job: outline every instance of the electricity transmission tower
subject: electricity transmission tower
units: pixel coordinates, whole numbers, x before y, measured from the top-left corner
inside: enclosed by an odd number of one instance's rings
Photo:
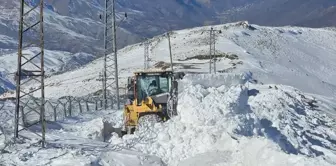
[[[212,70],[215,74],[216,72],[216,62],[217,58],[216,53],[216,33],[222,33],[222,31],[220,30],[214,30],[211,26],[211,29],[210,30],[206,30],[210,32],[209,45],[210,46],[209,53],[210,58],[209,63],[209,72],[212,73]]]
[[[171,31],[170,30],[167,34],[168,40],[169,51],[170,59],[171,67],[171,71],[173,71],[173,60],[172,55],[171,44],[171,40],[170,35]]]
[[[45,121],[45,110],[44,106],[45,102],[44,89],[44,39],[43,14],[44,0],[40,0],[40,2],[34,6],[28,6],[28,3],[24,0],[20,0],[20,18],[19,23],[18,60],[16,76],[15,78],[16,82],[16,99],[15,122],[15,126],[14,139],[16,140],[19,136],[19,132],[25,130],[29,127],[37,124],[41,125],[41,135],[36,132],[32,132],[41,137],[42,147],[45,147],[45,132],[46,128]],[[38,47],[37,52],[33,55],[23,53],[25,49],[30,47]],[[37,87],[28,90],[23,88],[26,84],[36,82]],[[35,97],[33,93],[39,93],[41,97]],[[28,123],[25,119],[29,116],[31,121]],[[25,100],[29,97],[29,100]],[[32,103],[27,101],[33,101]]]
[[[215,45],[216,40],[215,42],[215,36],[213,28],[211,28],[210,33],[210,45],[209,43],[210,47],[209,54],[210,58],[210,62],[208,63],[210,63],[209,70],[211,74],[212,70],[212,66],[215,74],[216,72],[216,63],[215,58],[216,60],[215,56],[216,52],[215,54],[216,50]]]
[[[105,110],[107,107],[107,103],[108,97],[112,97],[112,92],[113,88],[115,90],[115,94],[117,105],[117,109],[120,109],[119,83],[118,80],[118,65],[117,52],[116,31],[116,27],[117,27],[116,23],[115,4],[115,0],[105,0],[104,24],[104,63],[103,82],[104,80],[103,89],[104,104]],[[126,13],[124,17],[127,17]],[[111,54],[113,56],[107,56]]]
[[[147,39],[144,43],[144,69],[148,69],[149,67],[149,63],[150,59],[149,54],[149,49],[150,41],[148,40]]]

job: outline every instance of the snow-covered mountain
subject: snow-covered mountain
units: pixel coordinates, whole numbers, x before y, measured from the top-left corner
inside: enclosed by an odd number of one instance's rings
[[[171,29],[179,29],[221,22],[229,22],[244,19],[263,25],[285,25],[289,24],[294,25],[317,26],[334,25],[332,19],[335,12],[335,1],[325,0],[317,2],[313,1],[306,1],[268,0],[270,1],[256,0],[251,1],[243,0],[208,1],[198,0],[189,0],[159,1],[155,2],[147,0],[142,1],[132,0],[117,0],[118,20],[122,19],[124,11],[128,13],[128,19],[121,24],[118,30],[118,44],[119,48],[139,41],[144,37],[151,37],[156,34],[159,34]],[[88,1],[78,0],[66,0],[62,1],[46,0],[45,3],[46,8],[45,15],[45,49],[63,51],[74,53],[81,52],[89,53],[97,57],[102,55],[101,47],[103,44],[103,28],[99,15],[103,13],[102,8],[103,4],[103,0]],[[10,0],[2,0],[0,3],[0,55],[14,52],[17,48],[17,37],[19,10],[19,2]],[[39,0],[29,0],[28,3],[33,5],[39,2]],[[277,19],[273,19],[275,15]]]
[[[169,0],[171,1],[159,0],[155,1],[149,0],[117,0],[117,10],[121,13],[126,11],[129,15],[129,19],[121,27],[132,33],[142,36],[151,37],[170,30],[189,28],[206,24],[214,24],[245,20],[260,25],[274,26],[293,25],[313,27],[319,27],[332,26],[336,25],[332,19],[335,15],[335,8],[336,2],[332,0],[309,1],[303,0],[297,0],[293,1],[285,0],[223,0],[219,1],[211,0]],[[97,20],[102,11],[104,0],[64,0],[60,1],[52,0],[46,0],[46,7],[52,11],[63,16],[67,16],[77,18],[89,18],[93,20]],[[39,0],[29,0],[33,4],[39,2]]]
[[[335,73],[335,42],[336,29],[315,29],[295,27],[276,27],[272,28],[255,25],[250,25],[243,28],[244,24],[236,24],[227,24],[215,26],[215,29],[222,30],[223,34],[218,34],[216,50],[223,58],[219,59],[217,66],[217,72],[223,72],[246,73],[252,77],[256,82],[265,84],[270,83],[283,84],[293,86],[306,92],[331,97],[336,97]],[[196,72],[208,72],[208,62],[207,58],[198,57],[198,55],[208,55],[209,45],[208,46],[209,33],[204,31],[210,29],[210,27],[202,27],[177,31],[172,34],[172,41],[173,59],[176,69],[185,71]],[[103,59],[100,58],[87,65],[86,67],[59,75],[53,76],[46,80],[47,88],[46,92],[48,97],[60,97],[64,95],[62,90],[67,89],[64,92],[72,91],[72,95],[85,95],[99,90],[101,83],[95,81],[102,69]],[[143,68],[143,58],[144,48],[142,43],[129,46],[119,51],[119,64],[121,85],[124,85],[127,76],[131,75],[133,70]],[[152,59],[151,66],[161,61],[169,62],[168,42],[166,37],[161,35],[151,39],[150,54]],[[76,83],[77,87],[69,86],[71,83]],[[84,94],[82,88],[89,89]]]
[[[99,10],[90,6],[86,8],[91,8],[96,12],[97,16],[96,18],[83,17],[70,15],[68,16],[59,14],[52,8],[55,8],[47,3],[44,15],[45,35],[45,39],[46,57],[49,62],[56,62],[49,64],[46,61],[46,70],[50,74],[73,69],[85,64],[103,55],[101,48],[103,45],[103,26],[98,16]],[[16,70],[17,57],[16,57],[18,34],[19,6],[19,1],[3,0],[0,3],[0,73],[0,94],[8,90],[14,89],[13,76],[8,74],[14,73]],[[133,34],[122,28],[118,28],[118,46],[122,47],[127,44],[134,43],[140,40],[138,36]],[[30,4],[33,5],[40,1],[33,0],[35,1],[26,1]],[[32,53],[37,49],[29,48],[28,54]],[[33,13],[29,17],[33,18],[37,13]],[[76,6],[84,10],[83,5]],[[31,38],[30,34],[23,37],[26,38]]]
[[[144,37],[151,37],[162,33],[172,29],[180,29],[189,28],[206,24],[213,24],[244,20],[261,25],[298,25],[319,27],[336,25],[332,18],[335,16],[335,8],[336,2],[332,0],[311,1],[299,0],[294,1],[282,0],[227,0],[221,1],[205,0],[185,0],[159,1],[145,0],[141,1],[135,0],[118,0],[117,4],[118,18],[121,19],[124,12],[128,12],[128,19],[120,25],[118,36],[119,48],[139,41]],[[96,0],[92,1],[84,0],[64,0],[60,1],[50,0],[45,0],[46,11],[45,26],[46,48],[52,50],[66,51],[74,53],[79,52],[85,52],[100,55],[103,36],[103,28],[99,15],[103,13],[102,8],[104,0]],[[0,5],[0,49],[16,49],[19,11],[19,2],[10,0],[1,0]],[[40,0],[26,0],[31,5],[38,3]]]
[[[33,165],[37,162],[42,165],[74,164],[79,165],[154,165],[184,166],[193,165],[280,165],[312,165],[330,166],[336,164],[336,133],[335,74],[336,30],[331,28],[318,29],[295,27],[266,27],[241,22],[214,26],[218,30],[223,30],[217,37],[216,52],[218,56],[217,74],[208,74],[209,61],[207,58],[209,47],[208,43],[210,26],[174,31],[171,38],[174,66],[175,70],[189,72],[179,85],[178,115],[165,123],[158,123],[151,127],[142,129],[134,135],[119,139],[114,132],[108,142],[102,142],[102,129],[106,122],[115,127],[122,125],[122,110],[90,112],[49,124],[47,135],[48,149],[40,150],[32,144],[37,137],[28,133],[23,133],[33,141],[23,141],[19,146],[10,146],[6,150],[13,153],[5,153],[0,161],[8,165]],[[102,82],[96,81],[103,65],[103,59],[99,58],[79,69],[46,78],[46,98],[57,98],[68,95],[82,96],[99,91]],[[125,84],[127,76],[132,75],[133,70],[143,69],[143,44],[139,43],[120,50],[119,64],[121,85]],[[150,55],[152,60],[150,64],[152,68],[164,68],[169,61],[168,40],[163,34],[150,40]],[[7,102],[1,117],[0,125],[7,134],[12,134],[13,105]]]
[[[317,1],[313,0],[309,1],[305,0],[259,0],[249,1],[247,0],[239,6],[236,6],[228,10],[222,11],[220,15],[221,22],[231,21],[248,20],[248,21],[259,25],[276,26],[292,25],[297,26],[319,27],[334,26],[336,25],[335,19],[331,19],[336,16],[336,2],[332,0],[321,0]]]
[[[45,36],[45,49],[64,51],[75,53],[80,52],[84,52],[93,54],[96,56],[101,56],[102,52],[101,48],[103,45],[103,27],[102,20],[99,19],[99,10],[90,6],[96,13],[96,17],[92,18],[79,16],[75,17],[71,16],[61,15],[52,10],[47,5],[47,9],[44,14]],[[0,3],[0,49],[17,49],[18,24],[19,16],[19,1],[3,0]],[[139,41],[139,37],[122,28],[118,28],[118,46],[122,47],[128,44]],[[77,6],[80,10],[87,11],[81,6]],[[30,1],[34,3],[38,1]]]

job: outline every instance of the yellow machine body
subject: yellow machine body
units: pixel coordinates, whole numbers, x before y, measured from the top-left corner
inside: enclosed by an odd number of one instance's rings
[[[125,105],[124,110],[125,125],[129,127],[136,127],[138,123],[138,120],[141,114],[147,114],[156,113],[156,114],[162,111],[162,107],[161,105],[157,106],[154,103],[152,99],[153,98],[147,97],[146,100],[141,101],[141,105],[137,105],[137,100],[135,100],[129,105]]]
[[[168,96],[172,88],[172,84],[174,80],[173,72],[167,71],[149,70],[151,71],[143,71],[135,72],[133,77],[129,77],[126,89],[126,93],[128,97],[129,101],[124,107],[124,132],[129,133],[133,133],[138,126],[139,118],[146,115],[151,114],[156,114],[164,121],[168,119],[166,111],[167,109],[167,98],[162,99],[157,99],[164,96]],[[159,83],[156,83],[158,90],[155,94],[149,93],[147,89],[146,96],[143,90],[148,88],[148,83],[154,80]],[[154,97],[155,98],[158,100],[154,101]]]

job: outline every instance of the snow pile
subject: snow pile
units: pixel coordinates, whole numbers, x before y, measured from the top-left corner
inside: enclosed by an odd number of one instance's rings
[[[206,80],[212,81],[214,77],[205,77],[205,75],[201,75],[196,79],[194,87],[189,83],[184,86],[184,91],[179,97],[178,113],[181,115],[181,122],[198,125],[215,126],[220,126],[227,129],[228,132],[235,131],[240,133],[243,135],[252,135],[258,131],[253,131],[258,124],[254,115],[250,111],[247,106],[248,95],[247,97],[248,88],[239,83],[245,81],[242,79],[234,79],[241,77],[238,75],[217,75],[216,79],[214,79],[214,86],[212,86]],[[199,84],[203,82],[206,84]],[[219,78],[221,78],[221,82]]]
[[[181,85],[185,87],[187,87],[190,85],[197,85],[199,84],[206,88],[211,87],[217,87],[225,85],[227,87],[234,85],[247,83],[246,82],[248,81],[249,77],[247,74],[224,74],[226,75],[221,74],[217,75],[201,74],[189,74],[185,75],[183,80],[181,80],[182,84]]]
[[[69,118],[63,123],[68,124],[66,123],[73,124],[79,124],[77,125],[63,125],[63,127],[66,126],[66,128],[64,132],[70,132],[74,135],[78,136],[79,137],[92,139],[97,140],[102,140],[101,133],[103,129],[103,118],[97,118],[88,120],[84,120],[72,118]]]
[[[9,157],[8,154],[4,154],[3,158],[0,158],[0,163],[6,165],[51,165],[55,166],[68,165],[74,165],[83,166],[90,165],[91,162],[89,158],[81,154],[81,151],[76,149],[77,150],[63,149],[52,149],[54,148],[43,149],[26,144],[20,146],[23,148],[14,153],[16,154]],[[8,156],[10,159],[11,160],[8,160]]]
[[[296,155],[289,155],[281,152],[273,143],[268,140],[264,138],[242,138],[238,141],[231,138],[223,136],[222,138],[217,141],[218,148],[209,152],[201,153],[187,159],[181,161],[178,166],[239,166],[292,166],[312,165],[311,166],[317,165],[322,166],[332,165],[322,161],[318,159],[314,159]]]
[[[53,124],[51,123],[49,124],[48,129],[52,134],[59,135],[59,134],[64,135],[71,133],[74,136],[80,138],[89,139],[97,141],[104,141],[104,134],[109,133],[116,132],[115,128],[120,128],[122,124],[122,112],[117,111],[113,110],[105,110],[98,112],[88,112],[82,115],[74,117],[68,117],[62,121]],[[105,126],[106,133],[104,133],[104,128]]]
[[[146,155],[141,153],[127,150],[122,150],[120,151],[114,151],[104,152],[100,157],[100,163],[104,166],[109,166],[113,165],[118,166],[165,166],[161,159],[155,156]]]
[[[306,96],[302,93],[291,87],[283,86],[278,87],[274,86],[269,86],[270,89],[261,89],[264,87],[259,86],[255,87],[261,91],[255,97],[251,96],[248,103],[251,105],[251,109],[258,117],[265,134],[269,138],[280,145],[283,150],[289,153],[298,154],[304,154],[308,156],[314,156],[327,155],[326,158],[331,157],[328,155],[336,156],[336,130],[335,132],[336,121],[325,114],[315,103],[318,103],[312,97]]]
[[[86,113],[75,117],[67,117],[65,120],[56,122],[48,122],[47,127],[46,136],[47,148],[41,148],[39,143],[36,142],[41,138],[30,132],[23,131],[19,134],[25,136],[17,140],[17,144],[14,144],[10,141],[13,135],[12,122],[14,115],[9,112],[15,107],[10,103],[6,103],[5,109],[2,110],[0,125],[0,129],[4,128],[6,132],[6,139],[2,134],[2,130],[0,130],[0,165],[16,165],[20,166],[29,165],[51,165],[55,166],[68,165],[77,165],[81,166],[94,165],[107,166],[111,165],[126,166],[164,166],[164,164],[160,158],[139,152],[121,149],[117,146],[109,146],[109,144],[102,141],[102,130],[104,126],[104,120],[122,121],[114,118],[122,117],[120,113],[113,110]],[[4,117],[4,113],[8,113],[8,116]],[[3,149],[3,145],[10,145]],[[31,129],[39,127],[34,125]]]
[[[135,135],[125,136],[122,141],[116,137],[112,138],[112,143],[125,147],[132,147],[146,153],[155,155],[160,157],[169,165],[248,165],[294,165],[298,164],[311,165],[331,165],[336,163],[335,131],[331,126],[335,126],[335,121],[329,118],[322,112],[310,107],[308,99],[303,99],[300,92],[292,88],[280,86],[270,89],[270,85],[258,85],[246,83],[241,75],[229,74],[222,74],[217,76],[203,75],[186,76],[181,86],[179,97],[178,116],[165,123],[158,123],[153,126],[135,133]],[[208,81],[214,79],[214,86]],[[316,158],[307,158],[311,156]],[[222,78],[222,86],[220,83]]]

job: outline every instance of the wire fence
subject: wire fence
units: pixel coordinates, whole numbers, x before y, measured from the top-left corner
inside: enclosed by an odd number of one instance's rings
[[[45,101],[45,117],[46,121],[61,121],[67,118],[79,115],[79,114],[89,112],[98,112],[104,110],[104,99],[100,97],[86,96],[88,97],[81,97],[65,96],[58,99],[50,99]],[[39,105],[34,99],[27,99],[25,103],[21,107],[20,112],[22,116],[21,116],[19,120],[21,124],[29,126],[37,122],[39,122],[40,116],[38,113]],[[142,144],[150,142],[152,140],[157,138],[157,134],[155,132],[151,131],[151,127],[145,125],[146,129],[141,130],[137,135],[137,138],[125,144],[119,144],[108,147],[113,150],[119,150],[127,147],[131,149],[138,143],[142,143]],[[0,122],[0,154],[5,152],[6,147],[12,144],[10,135],[12,134],[13,128],[8,124]],[[0,118],[6,121],[10,121],[13,117],[15,104],[15,100],[11,99],[6,101],[0,101]],[[116,102],[115,98],[110,98],[107,103],[109,109],[116,108]],[[105,141],[105,137],[110,138],[112,133],[108,133],[107,135],[103,135]],[[124,101],[124,95],[120,98]],[[2,116],[6,116],[5,118]]]
[[[65,96],[58,99],[54,99],[46,100],[45,103],[45,120],[48,121],[56,121],[65,119],[67,117],[77,116],[78,115],[85,112],[91,112],[103,110],[105,107],[105,102],[103,98],[99,97],[90,96],[86,97],[81,97]],[[25,114],[22,118],[26,118],[26,119],[22,119],[23,124],[27,123],[27,118],[32,120],[36,118],[30,118],[30,116],[34,116],[34,112],[30,106],[36,104],[33,100],[27,100],[27,104],[23,105],[21,109]],[[115,98],[110,98],[106,101],[107,104],[106,109],[112,109],[117,107],[115,107],[116,101],[115,103]]]
[[[0,105],[0,111],[3,109],[4,105],[5,104],[1,102]]]
[[[82,97],[65,96],[58,99],[50,99],[45,101],[45,117],[47,121],[61,121],[66,118],[76,116],[82,113],[93,112],[99,113],[99,111],[104,111],[104,99],[100,97],[96,97],[92,96]],[[153,123],[145,124],[141,130],[136,130],[135,137],[128,141],[118,144],[110,145],[112,144],[108,144],[103,148],[107,148],[112,151],[116,151],[124,149],[136,149],[135,146],[141,144],[147,144],[158,138],[158,134],[154,129]],[[39,122],[39,115],[37,110],[39,105],[32,99],[27,99],[20,110],[21,111],[25,113],[20,119],[21,123],[28,126],[34,123]],[[11,137],[12,131],[13,131],[12,127],[9,129],[3,129],[9,126],[5,123],[3,127],[0,121],[0,145],[2,140],[2,145],[0,148],[0,153],[7,153],[6,148],[13,144]],[[9,120],[13,118],[13,116],[10,112],[14,113],[15,100],[11,99],[10,101],[0,102],[0,119],[2,111],[6,112],[11,114],[5,119]],[[112,133],[107,129],[113,127],[112,123],[106,128],[105,123],[110,123],[105,121],[104,126],[102,133],[102,137],[104,138],[104,142],[108,141],[112,137]],[[110,98],[107,103],[109,109],[116,108],[116,98]],[[126,96],[121,96],[121,101],[124,101]],[[114,128],[112,132],[117,132],[118,128]],[[1,156],[0,161],[1,163]]]
[[[44,106],[45,112],[45,121],[58,121],[63,120],[68,117],[76,116],[82,113],[89,112],[101,111],[101,110],[105,109],[105,101],[102,97],[98,96],[88,96],[83,97],[65,96],[58,99],[49,99],[45,100]],[[28,126],[37,122],[40,120],[40,112],[39,110],[41,105],[37,98],[25,98],[21,104],[20,109],[20,114],[22,115],[19,120],[24,126]],[[116,99],[113,97],[107,99],[106,104],[106,109],[112,109],[116,108]],[[5,106],[5,101],[0,101],[0,115]],[[11,101],[14,102],[15,99],[11,99],[7,101]],[[14,113],[14,108],[12,112]]]
[[[6,105],[5,101],[0,101],[0,157],[2,152],[3,153],[5,148],[10,144],[8,144],[9,140],[9,137],[8,137],[11,131],[11,127],[12,127],[9,123],[13,116],[11,115],[9,111],[5,110],[6,109]]]

